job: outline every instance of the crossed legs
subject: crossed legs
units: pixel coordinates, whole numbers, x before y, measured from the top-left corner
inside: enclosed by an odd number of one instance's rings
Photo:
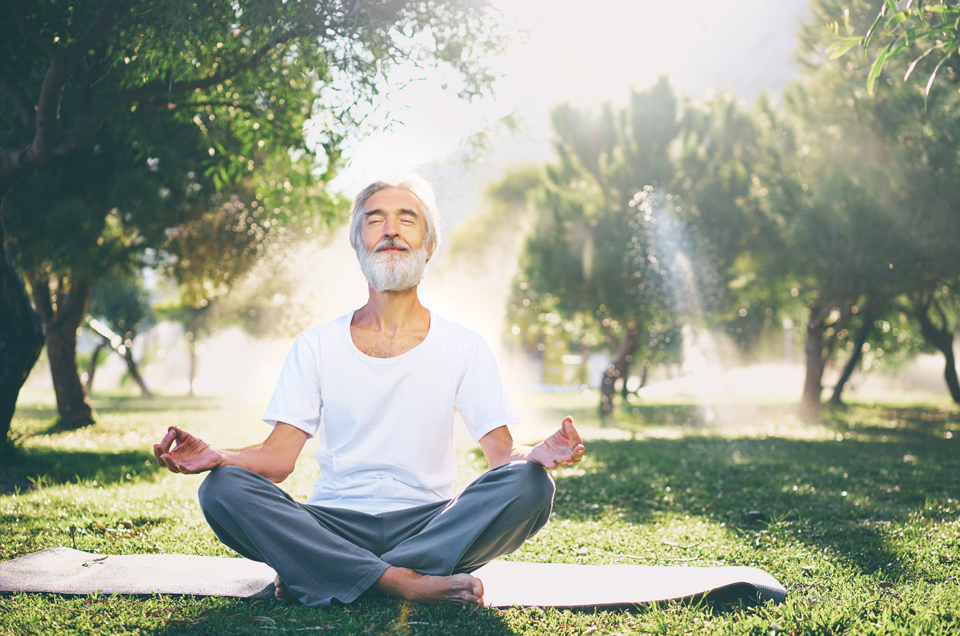
[[[453,500],[375,515],[298,503],[276,486],[257,474],[231,466],[214,469],[200,488],[200,503],[206,517],[220,541],[246,557],[271,564],[290,593],[307,605],[328,605],[332,602],[351,602],[372,587],[392,595],[416,601],[456,600],[473,603],[482,596],[482,583],[468,574],[497,557],[512,552],[548,522],[555,485],[541,466],[521,460],[497,467],[478,478]]]

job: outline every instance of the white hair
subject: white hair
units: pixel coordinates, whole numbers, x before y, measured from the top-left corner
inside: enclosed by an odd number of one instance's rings
[[[351,213],[349,232],[351,246],[359,253],[362,246],[363,217],[364,207],[368,199],[376,193],[387,188],[396,188],[409,192],[420,201],[419,211],[424,219],[426,230],[424,244],[428,256],[432,256],[435,252],[440,243],[440,215],[437,209],[435,193],[431,185],[422,177],[413,173],[409,173],[396,178],[376,181],[363,188],[355,198]]]

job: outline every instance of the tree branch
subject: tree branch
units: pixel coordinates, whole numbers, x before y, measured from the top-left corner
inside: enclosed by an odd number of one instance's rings
[[[103,10],[100,14],[80,37],[65,51],[66,67],[68,76],[80,64],[91,48],[97,47],[115,26],[118,18],[119,12],[115,5]],[[120,2],[119,5],[125,5],[127,2]]]
[[[138,88],[124,91],[108,99],[92,110],[85,113],[79,113],[73,126],[65,132],[54,151],[55,154],[61,155],[80,145],[97,132],[105,120],[115,112],[126,105],[146,100],[164,91],[173,94],[187,92],[212,86],[231,78],[243,71],[257,67],[265,60],[265,56],[273,49],[286,41],[286,37],[261,47],[247,61],[220,73],[196,80],[169,83],[159,80],[153,81]]]
[[[83,85],[81,91],[78,106],[78,113],[88,111],[92,107],[93,95],[93,86],[99,81],[96,77],[105,64],[106,58],[106,44],[101,42],[98,46],[94,56],[93,64],[88,71],[86,80]]]
[[[50,294],[49,281],[40,280],[38,277],[32,275],[28,277],[31,294],[38,313],[44,325],[48,325],[53,318],[53,309]]]
[[[621,341],[615,337],[612,330],[609,325],[610,324],[604,325],[601,320],[600,326],[608,343],[614,350],[619,350],[621,345]]]
[[[822,323],[832,310],[840,301],[842,297],[841,295],[837,295],[833,300],[823,306],[823,308],[809,321],[809,328],[815,328]]]
[[[232,107],[244,110],[253,113],[258,113],[262,111],[252,106],[241,103],[237,101],[207,101],[205,102],[182,102],[184,103],[169,102],[165,104],[158,104],[157,107],[161,108],[164,106],[171,110],[197,107],[214,106]]]
[[[945,312],[942,306],[936,299],[932,299],[931,304],[934,308],[941,319],[942,323],[941,330],[947,333],[951,331],[949,327],[949,321]]]

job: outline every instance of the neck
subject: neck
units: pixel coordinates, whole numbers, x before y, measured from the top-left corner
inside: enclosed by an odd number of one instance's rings
[[[379,292],[368,286],[369,295],[368,302],[354,313],[352,324],[366,328],[391,333],[395,333],[409,329],[423,328],[423,323],[429,324],[429,311],[420,303],[416,286],[407,290]]]

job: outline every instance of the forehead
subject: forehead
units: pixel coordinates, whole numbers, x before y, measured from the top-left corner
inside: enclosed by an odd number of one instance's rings
[[[397,188],[386,188],[377,192],[368,198],[363,206],[363,210],[366,214],[376,210],[384,212],[392,212],[404,210],[412,211],[419,214],[420,206],[420,200],[409,191]]]

